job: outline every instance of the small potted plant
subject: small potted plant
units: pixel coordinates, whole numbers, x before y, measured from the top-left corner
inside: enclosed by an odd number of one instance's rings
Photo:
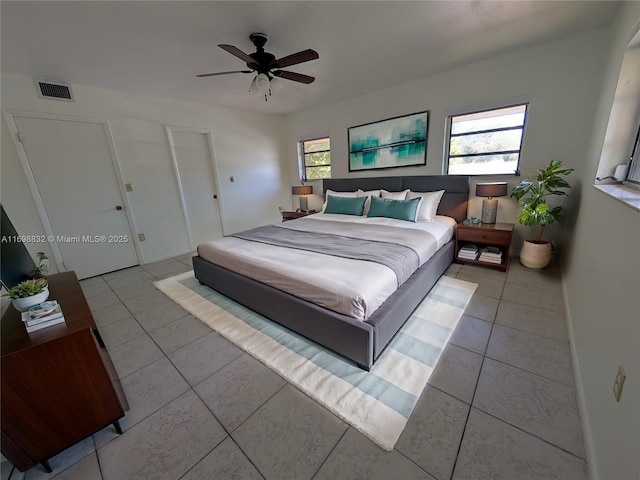
[[[561,161],[553,160],[545,170],[536,170],[538,175],[536,181],[526,179],[521,181],[514,189],[511,194],[518,202],[520,209],[518,220],[519,224],[535,227],[540,227],[536,238],[524,240],[520,258],[522,265],[531,268],[544,268],[550,263],[551,255],[551,242],[542,239],[546,226],[558,220],[562,213],[562,206],[550,207],[546,200],[548,195],[568,195],[563,189],[572,188],[563,177],[572,173],[574,169],[563,169]]]
[[[45,279],[46,275],[48,272],[48,258],[44,252],[37,252],[38,264],[32,268],[31,272],[33,279]]]
[[[26,280],[8,289],[6,293],[2,296],[11,297],[14,308],[21,312],[27,311],[32,306],[37,305],[45,301],[49,295],[47,284],[39,280]]]

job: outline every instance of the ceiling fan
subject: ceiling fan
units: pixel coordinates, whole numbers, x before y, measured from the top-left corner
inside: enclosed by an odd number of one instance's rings
[[[248,70],[240,70],[201,74],[196,77],[207,77],[238,73],[257,73],[250,87],[250,91],[256,91],[264,95],[267,100],[267,94],[276,93],[282,88],[282,83],[276,77],[306,84],[312,83],[315,79],[314,77],[280,69],[320,58],[318,53],[310,48],[278,59],[272,54],[264,51],[264,46],[269,38],[263,33],[252,33],[249,37],[256,48],[256,52],[247,54],[233,45],[219,44],[219,47],[246,62]]]

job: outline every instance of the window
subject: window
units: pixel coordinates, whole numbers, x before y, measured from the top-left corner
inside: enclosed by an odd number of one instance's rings
[[[330,138],[319,138],[300,142],[300,146],[302,161],[302,180],[313,180],[327,178],[331,178],[331,165],[330,142]]]
[[[636,184],[640,184],[640,129],[639,127],[635,142],[632,152],[630,162],[629,169],[626,180],[628,182],[632,182]]]
[[[517,174],[519,169],[519,161],[523,135],[527,114],[528,104],[522,104],[503,108],[488,110],[449,117],[449,134],[447,174],[452,175],[486,175]]]

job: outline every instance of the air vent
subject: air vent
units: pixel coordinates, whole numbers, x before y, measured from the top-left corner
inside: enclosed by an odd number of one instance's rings
[[[71,91],[70,85],[57,82],[53,82],[40,79],[35,79],[38,95],[41,98],[52,99],[64,101],[74,101]]]

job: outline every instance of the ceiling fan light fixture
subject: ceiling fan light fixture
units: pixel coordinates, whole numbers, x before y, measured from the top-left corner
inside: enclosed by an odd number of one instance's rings
[[[256,93],[258,92],[257,83],[257,76],[256,76],[251,83],[249,88],[249,92],[252,93]]]
[[[261,94],[267,94],[270,89],[270,84],[268,76],[263,73],[261,73],[256,76],[254,80],[257,91]]]
[[[283,87],[283,83],[277,78],[272,78],[270,82],[270,93],[274,95],[281,91]]]

